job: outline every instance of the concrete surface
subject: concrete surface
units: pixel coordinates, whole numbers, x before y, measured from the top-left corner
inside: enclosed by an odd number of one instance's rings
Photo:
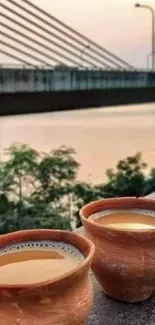
[[[117,302],[109,298],[100,292],[96,295],[93,309],[88,318],[86,325],[155,325],[155,297],[150,300],[145,301],[147,302],[132,304],[128,304]]]
[[[92,280],[94,292],[94,305],[91,313],[90,314],[86,323],[86,325],[155,325],[155,296],[148,300],[144,302],[131,304],[118,302],[113,300],[105,295],[102,291],[100,286],[91,271],[90,276]],[[148,196],[151,199],[155,199],[155,193]],[[83,234],[83,227],[76,232]]]

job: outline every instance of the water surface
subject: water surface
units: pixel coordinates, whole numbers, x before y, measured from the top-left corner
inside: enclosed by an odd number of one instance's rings
[[[14,142],[29,144],[39,150],[44,152],[48,151],[52,148],[57,148],[62,145],[64,145],[75,148],[76,152],[76,158],[81,164],[78,176],[80,180],[90,180],[93,182],[102,182],[105,178],[105,170],[108,168],[113,168],[117,165],[118,160],[124,158],[128,155],[133,155],[138,152],[142,152],[144,161],[148,163],[150,167],[155,166],[155,103],[150,104],[102,108],[97,108],[84,110],[38,114],[4,117],[0,118],[0,146],[1,150],[7,147]]]

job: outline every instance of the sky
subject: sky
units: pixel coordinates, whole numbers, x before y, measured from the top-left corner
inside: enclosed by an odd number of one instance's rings
[[[145,9],[135,8],[133,0],[30,0],[34,3],[79,31],[100,44],[101,45],[127,61],[137,67],[146,67],[146,57],[151,51],[151,15],[149,11]],[[141,4],[150,5],[155,7],[155,0],[146,0],[141,2]]]

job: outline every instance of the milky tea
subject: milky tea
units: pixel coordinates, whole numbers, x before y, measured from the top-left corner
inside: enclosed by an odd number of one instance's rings
[[[75,269],[84,258],[80,251],[72,245],[65,243],[60,242],[44,241],[39,241],[37,242],[26,242],[9,246],[3,249],[0,249],[0,285],[8,284],[7,285],[33,284],[42,282],[54,279],[67,273]]]
[[[124,210],[105,210],[101,212],[96,213],[90,216],[91,221],[104,226],[107,226],[111,228],[126,230],[133,230],[137,229],[138,230],[142,230],[155,229],[155,211],[144,210],[136,209],[128,209]]]

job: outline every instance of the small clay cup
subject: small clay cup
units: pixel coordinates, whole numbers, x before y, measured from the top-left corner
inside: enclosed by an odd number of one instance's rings
[[[62,242],[73,245],[75,247],[82,253],[83,259],[74,270],[55,279],[33,285],[0,285],[0,322],[4,325],[57,325],[83,325],[92,306],[92,287],[88,275],[94,254],[94,247],[93,243],[85,238],[75,233],[71,232],[55,230],[29,230],[27,231],[22,231],[0,236],[0,250],[11,246],[15,244],[30,242],[43,241]]]
[[[100,211],[111,210],[137,209],[155,211],[155,200],[140,198],[113,198],[111,199],[104,199],[85,205],[80,212],[81,219],[84,226],[85,234],[95,245],[95,257],[92,265],[92,269],[104,292],[111,297],[117,300],[128,302],[138,302],[148,299],[155,291],[155,229],[143,230],[127,230],[111,228],[107,224],[103,225],[96,223],[89,218],[89,216]],[[141,220],[137,220],[137,222],[150,223],[150,215],[143,215]],[[151,216],[152,225],[155,225],[155,220]],[[105,214],[105,222],[107,217]],[[117,220],[117,222],[121,222],[121,220]]]

